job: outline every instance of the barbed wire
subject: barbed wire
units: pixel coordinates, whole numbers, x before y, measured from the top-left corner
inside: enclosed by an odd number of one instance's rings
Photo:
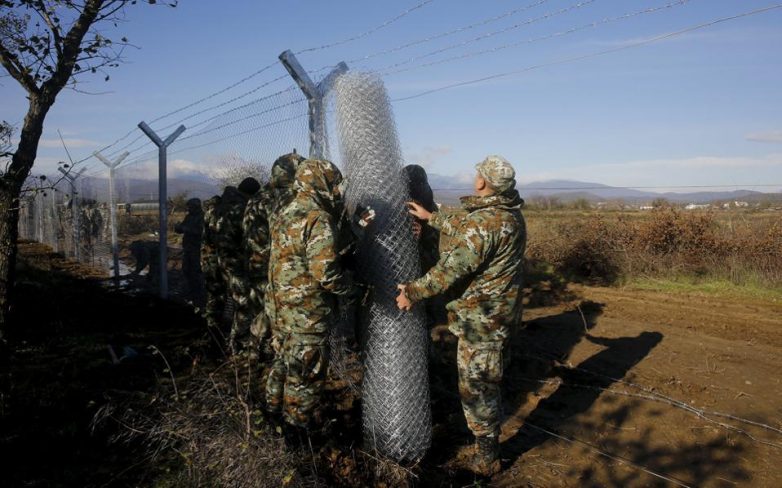
[[[388,70],[434,56],[438,54],[474,43],[482,41],[501,34],[515,30],[567,13],[590,5],[598,0],[583,0],[578,2],[554,11],[549,12],[540,16],[527,19],[522,22],[497,30],[482,34],[476,37],[440,48],[431,51],[390,65],[382,69],[382,71]],[[678,0],[682,3],[690,0]]]
[[[279,61],[275,60],[270,63],[221,89],[211,93],[183,106],[163,114],[149,121],[150,125],[201,104],[227,92],[248,81],[262,74],[277,65]],[[424,0],[389,19],[377,26],[358,35],[323,45],[299,50],[296,54],[318,51],[345,44],[364,38],[394,23],[436,0]],[[98,152],[104,152],[131,136],[139,128],[135,127],[111,143],[101,148]],[[284,76],[262,82],[260,86],[265,86],[284,77]],[[91,154],[79,160],[76,164],[82,163],[92,158]],[[126,148],[138,141],[141,137],[137,137]],[[178,123],[171,123],[171,128]],[[115,151],[116,155],[122,150]],[[253,90],[249,93],[253,93],[258,90]]]
[[[651,7],[617,16],[604,18],[598,21],[592,22],[554,33],[531,38],[502,45],[487,49],[469,52],[459,55],[396,70],[387,70],[383,72],[384,76],[442,64],[469,58],[485,54],[490,54],[503,50],[537,42],[548,40],[573,34],[585,30],[594,28],[611,23],[623,21],[640,16],[674,8],[688,3],[692,0],[678,0],[661,6]],[[392,68],[400,65],[399,63],[386,68]]]
[[[258,98],[239,106],[237,106],[192,124],[188,124],[188,129],[190,132],[194,129],[225,116],[229,114],[248,107],[295,90],[297,85],[292,85],[287,88],[271,94]],[[132,141],[134,143],[145,137],[145,141],[133,148],[128,149],[127,146],[109,156],[111,157],[119,153],[122,149],[127,149],[131,155],[144,148],[154,143],[143,134]],[[183,122],[188,118],[185,118],[172,125],[161,128],[158,132],[169,129],[179,123]],[[274,108],[281,108],[287,106],[287,104],[275,106]],[[190,138],[185,136],[185,139]]]
[[[394,17],[373,28],[366,31],[358,35],[341,40],[316,47],[307,48],[295,52],[295,54],[300,54],[317,51],[334,47],[359,40],[372,34],[382,29],[415,11],[433,2],[435,0],[425,0],[406,10]]]
[[[630,43],[613,48],[577,56],[569,57],[530,66],[523,68],[465,81],[449,84],[436,88],[424,91],[414,95],[394,99],[393,101],[404,101],[413,99],[450,89],[523,73],[547,67],[570,63],[606,55],[651,44],[722,23],[782,8],[782,3],[769,6],[726,17],[719,18],[708,22],[684,28],[677,31]]]
[[[504,12],[495,16],[470,24],[458,27],[454,29],[437,34],[401,44],[397,46],[379,51],[345,61],[349,64],[358,63],[380,56],[391,54],[414,46],[433,41],[501,20],[549,2],[550,0],[538,0],[536,2]],[[328,65],[315,70],[314,73],[319,73],[326,70],[332,69],[335,65]]]

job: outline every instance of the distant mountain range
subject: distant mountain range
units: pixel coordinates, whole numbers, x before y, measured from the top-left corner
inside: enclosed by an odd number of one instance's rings
[[[782,200],[782,193],[767,193],[749,190],[715,191],[704,191],[683,193],[673,192],[656,192],[609,186],[604,184],[564,180],[550,180],[518,185],[517,187],[523,198],[529,199],[537,196],[554,197],[566,202],[578,199],[585,199],[592,202],[612,200],[623,200],[629,203],[642,203],[651,202],[656,199],[663,198],[675,203],[706,203],[715,201],[728,200],[756,201],[770,198],[776,200]],[[466,182],[457,178],[432,174],[430,178],[430,183],[439,199],[446,203],[471,192],[472,181]]]
[[[612,200],[622,200],[628,203],[640,204],[649,203],[658,198],[664,198],[675,203],[706,203],[716,201],[730,201],[737,200],[751,202],[769,199],[782,201],[782,192],[769,193],[747,190],[719,191],[704,191],[684,193],[664,192],[663,193],[616,187],[595,183],[566,180],[551,180],[518,185],[522,198],[529,199],[539,196],[557,198],[564,202],[583,199],[593,202]],[[172,197],[176,195],[186,193],[188,197],[195,197],[205,199],[219,193],[220,189],[216,182],[204,177],[168,178],[168,194]],[[116,182],[116,190],[120,201],[153,201],[157,199],[158,185],[157,180],[135,178],[131,179],[120,178]],[[431,174],[429,178],[437,200],[443,203],[455,203],[460,196],[472,193],[472,181],[457,177]],[[86,178],[85,197],[104,201],[108,199],[108,187],[106,179],[96,178]]]

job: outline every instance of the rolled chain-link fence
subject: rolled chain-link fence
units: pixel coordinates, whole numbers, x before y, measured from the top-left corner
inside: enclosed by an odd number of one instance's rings
[[[431,417],[427,359],[428,341],[423,308],[416,306],[412,312],[401,312],[396,305],[397,285],[417,278],[420,272],[417,247],[413,236],[412,221],[406,211],[405,203],[409,195],[407,182],[402,171],[403,161],[389,99],[381,79],[374,74],[348,73],[339,77],[334,87],[333,98],[337,119],[341,157],[346,179],[346,204],[351,215],[359,208],[373,208],[377,216],[357,245],[357,262],[359,278],[374,288],[373,297],[361,335],[365,367],[362,402],[365,440],[381,454],[400,461],[418,460],[423,456],[431,444]]]

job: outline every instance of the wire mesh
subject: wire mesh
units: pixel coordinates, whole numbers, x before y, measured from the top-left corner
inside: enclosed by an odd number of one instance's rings
[[[357,265],[360,278],[375,289],[361,339],[364,353],[365,371],[363,383],[363,423],[365,440],[382,454],[400,461],[418,460],[422,457],[431,444],[431,417],[427,357],[428,340],[423,309],[417,307],[411,312],[401,312],[396,306],[396,285],[416,278],[420,273],[417,249],[413,236],[411,219],[404,208],[408,197],[408,185],[402,173],[402,157],[389,99],[382,81],[375,75],[349,72],[336,80],[332,99],[335,105],[341,157],[346,177],[346,203],[351,214],[358,208],[370,207],[376,211],[376,219],[357,245]]]

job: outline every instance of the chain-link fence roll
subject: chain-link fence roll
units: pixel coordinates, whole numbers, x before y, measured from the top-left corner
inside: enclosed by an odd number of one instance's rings
[[[427,358],[428,340],[423,309],[417,307],[411,312],[401,312],[396,306],[397,284],[415,279],[420,273],[417,249],[405,204],[408,199],[408,184],[402,173],[403,161],[389,99],[382,80],[374,74],[348,73],[337,79],[334,91],[341,155],[346,178],[346,202],[351,214],[358,208],[370,207],[376,211],[376,218],[358,244],[357,259],[360,279],[374,287],[374,297],[368,312],[368,323],[363,324],[361,341],[364,349],[365,371],[363,386],[363,421],[365,440],[381,454],[399,461],[413,461],[423,457],[430,445],[432,432]]]

